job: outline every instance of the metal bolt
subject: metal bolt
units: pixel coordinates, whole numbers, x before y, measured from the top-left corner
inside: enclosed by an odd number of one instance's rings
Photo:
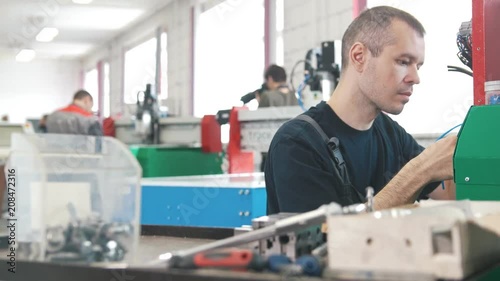
[[[239,216],[243,216],[243,212],[240,211],[239,214]]]
[[[249,195],[250,191],[248,190],[249,189],[245,190],[244,194],[247,195]]]
[[[94,261],[103,261],[103,250],[101,246],[99,245],[93,245],[92,248],[93,255],[94,259]]]
[[[250,214],[251,213],[247,211],[243,214],[246,216],[249,216]]]
[[[49,228],[47,231],[46,237],[47,241],[47,251],[50,252],[57,252],[63,249],[66,244],[66,235],[63,227],[62,226],[58,226],[58,227]]]
[[[127,224],[115,224],[107,226],[106,233],[107,236],[122,234],[128,234],[132,232],[132,228],[131,225]]]
[[[241,195],[245,192],[243,190],[239,190],[239,195]]]
[[[465,177],[465,181],[468,182],[470,181],[470,178],[469,177]]]
[[[112,250],[116,249],[118,245],[116,241],[112,240],[110,240],[106,245],[108,249]]]

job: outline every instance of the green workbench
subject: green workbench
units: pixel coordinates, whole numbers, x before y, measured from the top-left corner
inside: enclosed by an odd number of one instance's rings
[[[145,145],[137,146],[130,146],[130,150],[137,159],[143,170],[143,178],[156,177],[181,176],[194,175],[201,175],[222,174],[223,153],[206,153],[202,151],[201,147],[197,147],[167,146],[163,145],[149,146]]]

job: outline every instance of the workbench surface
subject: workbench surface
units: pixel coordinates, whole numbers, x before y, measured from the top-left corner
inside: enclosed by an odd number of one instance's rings
[[[136,257],[137,263],[126,268],[115,265],[109,268],[103,267],[95,267],[61,264],[17,261],[15,274],[8,272],[6,260],[7,250],[0,250],[0,280],[18,280],[27,281],[31,280],[42,281],[88,281],[127,281],[194,280],[206,281],[211,280],[246,280],[250,281],[267,280],[293,280],[308,281],[321,280],[317,278],[282,276],[275,274],[267,273],[235,272],[216,270],[165,270],[163,265],[153,265],[152,261],[163,253],[189,248],[213,241],[214,240],[172,237],[152,236],[141,236],[139,247]],[[396,278],[378,279],[379,280],[423,280],[434,281],[435,279],[428,276],[400,276]],[[473,278],[468,280],[494,281],[494,279]],[[494,269],[498,278],[500,272],[500,265]],[[348,280],[335,278],[326,280]],[[375,280],[369,278],[363,280]],[[362,274],[366,277],[370,275]]]

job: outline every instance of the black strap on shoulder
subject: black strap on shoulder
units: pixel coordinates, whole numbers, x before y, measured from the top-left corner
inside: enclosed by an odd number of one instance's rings
[[[300,115],[296,117],[297,119],[305,121],[311,124],[322,137],[323,139],[330,149],[332,151],[334,159],[337,165],[345,165],[345,162],[339,148],[339,142],[338,138],[335,137],[329,138],[319,125],[314,119],[307,115],[303,114]]]
[[[340,144],[339,139],[335,137],[329,138],[316,121],[311,117],[302,113],[294,118],[305,121],[312,125],[322,138],[329,148],[333,160],[332,162],[336,172],[341,179],[345,185],[349,185],[354,191],[360,201],[360,202],[364,202],[364,198],[360,192],[351,184],[346,164],[340,150]]]

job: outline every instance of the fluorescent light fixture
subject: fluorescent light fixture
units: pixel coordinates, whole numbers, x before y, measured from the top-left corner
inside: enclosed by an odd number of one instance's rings
[[[21,62],[28,62],[34,59],[35,55],[35,51],[31,49],[22,49],[16,56],[16,61]]]
[[[59,32],[57,28],[46,27],[41,30],[36,37],[36,40],[40,42],[49,42],[51,41],[57,36]]]
[[[73,0],[73,3],[78,4],[88,4],[92,2],[94,0]]]

